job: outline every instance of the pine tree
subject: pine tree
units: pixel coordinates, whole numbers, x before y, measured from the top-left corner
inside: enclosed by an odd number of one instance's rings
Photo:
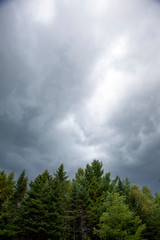
[[[103,191],[104,184],[102,187],[102,176],[104,172],[102,162],[99,162],[99,160],[92,160],[94,161],[90,164],[92,165],[87,164],[85,170],[85,178],[87,183],[88,197],[88,203],[86,211],[86,220],[87,232],[87,236],[92,239],[97,239],[97,237],[93,234],[93,230],[95,226],[96,227],[99,221],[100,216],[99,207],[100,203],[101,205],[101,198]]]
[[[56,201],[56,205],[59,216],[61,216],[63,228],[62,230],[63,234],[63,237],[67,231],[68,213],[68,197],[70,189],[70,182],[67,180],[68,178],[64,169],[64,165],[62,163],[54,175],[54,189],[56,196],[57,200]]]
[[[89,186],[89,203],[87,207],[87,221],[88,235],[92,240],[97,239],[97,236],[94,235],[94,229],[97,225],[99,222],[100,217],[101,213],[100,208],[102,201],[101,203],[102,195],[102,191],[100,179],[98,182],[98,179],[94,176],[91,181],[91,182]]]
[[[27,178],[25,175],[25,170],[23,170],[15,185],[14,176],[14,171],[7,175],[4,170],[0,172],[0,239],[7,240],[23,240],[27,239],[48,240],[52,239],[59,240],[98,240],[102,239],[135,240],[145,239],[150,240],[160,240],[160,196],[157,192],[154,198],[151,191],[147,186],[143,186],[142,190],[135,184],[131,186],[128,179],[122,180],[117,176],[112,181],[110,177],[110,172],[103,175],[103,164],[97,160],[93,160],[92,164],[87,164],[85,169],[79,168],[75,175],[75,178],[69,182],[62,163],[53,176],[46,170],[43,174],[39,174],[34,181],[30,182],[29,190],[27,192]]]
[[[12,197],[13,193],[14,185],[15,184],[14,177],[14,172],[11,172],[7,177],[7,173],[6,175],[5,171],[1,171],[0,174],[0,213],[1,211],[2,205],[7,198],[8,198],[8,199]]]
[[[25,194],[27,190],[28,177],[25,177],[25,170],[23,170],[18,179],[14,189],[13,200],[15,203],[15,207],[17,207],[20,202],[24,199],[25,195]]]
[[[12,238],[15,234],[15,230],[13,221],[14,219],[13,210],[14,210],[12,201],[10,200],[12,199],[7,198],[2,205],[2,211],[0,215],[0,239],[5,239],[3,240],[7,239],[6,240],[12,239]]]
[[[117,176],[118,181],[116,186],[115,189],[120,195],[121,196],[125,196],[125,200],[128,205],[130,200],[131,187],[130,182],[127,177],[125,180],[121,180],[119,176]]]
[[[56,240],[62,239],[62,219],[57,210],[56,204],[57,198],[56,193],[54,190],[55,188],[52,176],[46,170],[43,174],[38,176],[35,180],[30,183],[30,189],[28,192],[28,196],[22,202],[19,209],[19,215],[16,220],[16,223],[18,227],[17,232],[18,230],[18,237],[23,237],[26,239],[38,239],[43,240],[51,238],[52,239],[58,239]]]
[[[12,201],[14,188],[14,183],[15,185],[14,178],[14,172],[11,172],[7,177],[7,173],[6,175],[5,171],[1,171],[0,174],[0,238],[3,239],[10,239],[13,234],[14,236],[13,217],[13,213],[14,209]]]
[[[88,183],[90,183],[90,182],[94,176],[95,177],[98,179],[101,179],[102,176],[104,171],[102,168],[103,166],[102,162],[99,162],[99,160],[92,160],[94,161],[90,164],[92,165],[87,164],[85,170],[85,177]]]
[[[69,228],[70,230],[69,239],[79,240],[80,239],[85,239],[87,233],[86,218],[86,211],[88,203],[89,195],[88,196],[87,183],[84,174],[84,170],[81,168],[80,167],[75,175],[75,179],[73,179],[71,195],[70,193],[69,211],[70,215],[69,218],[70,221]]]

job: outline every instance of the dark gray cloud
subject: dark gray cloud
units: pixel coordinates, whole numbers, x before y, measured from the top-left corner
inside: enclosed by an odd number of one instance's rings
[[[0,5],[0,129],[0,168],[9,171],[14,170],[18,175],[24,167],[32,178],[47,168],[53,173],[62,161],[70,176],[80,167],[96,158],[103,161],[105,170],[124,177],[128,176],[132,181],[142,185],[147,184],[155,191],[159,190],[158,180],[159,176],[159,121],[160,117],[159,92],[160,75],[159,71],[160,57],[159,50],[160,34],[159,25],[160,17],[159,13],[160,9],[158,1],[132,1],[122,0],[118,2],[101,0],[93,5],[92,1],[71,0],[55,1],[46,0],[24,1],[17,0],[13,1],[3,1]]]
[[[160,127],[159,119],[160,115],[159,102],[160,102],[157,84],[151,86],[146,86],[141,89],[138,94],[137,92],[127,98],[123,105],[119,107],[118,111],[114,113],[110,120],[109,126],[116,133],[115,138],[119,136],[117,144],[113,146],[110,152],[112,158],[117,159],[118,163],[113,163],[114,167],[118,166],[117,173],[120,172],[123,176],[126,175],[132,178],[133,181],[137,180],[142,186],[145,183],[149,185],[154,191],[158,191],[159,186],[155,184],[158,178],[159,180],[159,172],[160,164],[159,160],[160,148],[160,133],[159,135]],[[113,145],[115,142],[113,139]]]

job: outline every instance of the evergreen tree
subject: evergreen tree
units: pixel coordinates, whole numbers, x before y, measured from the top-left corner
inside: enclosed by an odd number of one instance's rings
[[[89,203],[87,207],[87,221],[88,235],[92,240],[97,239],[97,236],[95,236],[93,230],[97,225],[99,222],[100,217],[101,213],[100,208],[102,201],[101,203],[102,197],[102,190],[100,181],[94,176],[91,181],[91,182],[89,186]]]
[[[88,193],[86,180],[84,174],[84,170],[81,168],[80,167],[75,175],[75,179],[73,179],[71,195],[70,196],[69,210],[70,214],[70,235],[69,239],[79,240],[80,239],[85,239],[86,237],[87,232],[86,225],[86,211],[88,203],[88,197],[89,199]]]
[[[105,174],[102,178],[102,184],[101,185],[103,193],[104,192],[109,192],[107,191],[111,192],[112,191],[111,178],[110,177],[111,173],[109,172]]]
[[[63,235],[64,237],[66,233],[67,235],[68,229],[68,200],[70,188],[70,182],[67,180],[68,178],[64,169],[64,165],[62,163],[54,175],[55,176],[53,181],[54,183],[54,189],[56,196],[56,205],[57,211],[60,217],[61,217],[61,220],[62,228]]]
[[[95,177],[99,180],[100,180],[103,174],[104,170],[102,169],[103,165],[101,161],[100,163],[99,160],[92,160],[94,161],[90,164],[92,165],[87,164],[85,170],[85,177],[88,183],[90,183],[93,177]]]
[[[63,229],[62,218],[59,214],[57,210],[56,204],[57,198],[55,190],[54,192],[55,187],[52,176],[46,170],[43,174],[38,176],[35,180],[30,183],[30,189],[28,192],[28,196],[22,202],[19,209],[19,215],[16,220],[16,223],[18,227],[17,232],[18,238],[22,237],[26,239],[36,239],[41,240],[50,239],[65,239],[61,236],[63,235],[62,230]]]
[[[15,180],[14,182],[14,172],[11,172],[7,177],[7,173],[6,175],[5,171],[1,171],[0,174],[0,238],[3,239],[10,239],[13,234],[14,236],[13,217],[14,217],[13,214],[14,209],[12,201],[13,197]]]
[[[11,200],[12,199],[7,198],[2,205],[2,209],[1,209],[2,211],[0,215],[0,239],[2,239],[7,240],[12,239],[15,234],[15,230],[13,222],[14,218],[13,211],[14,211],[13,204]]]
[[[7,177],[7,173],[6,175],[5,171],[0,171],[0,213],[1,211],[2,205],[6,199],[7,199],[11,198],[13,194],[14,184],[15,184],[14,179],[14,172],[11,172]]]
[[[115,188],[115,189],[120,195],[121,196],[125,196],[125,200],[127,204],[129,204],[130,198],[131,187],[130,182],[127,177],[125,180],[121,180],[119,176],[117,176],[118,180],[117,184]]]
[[[14,189],[13,200],[14,201],[16,206],[14,207],[17,207],[20,202],[24,199],[27,189],[28,177],[25,177],[25,170],[23,170],[18,179]]]
[[[92,160],[94,161],[90,164],[92,165],[87,164],[85,170],[85,178],[87,183],[88,197],[87,213],[86,218],[87,231],[87,235],[90,239],[94,239],[93,240],[97,238],[98,237],[94,235],[93,232],[94,227],[96,227],[99,221],[100,215],[100,210],[99,206],[101,205],[101,198],[103,191],[102,176],[104,172],[102,162],[99,162],[99,160]]]
[[[154,213],[153,222],[154,230],[152,234],[153,237],[154,235],[154,239],[158,240],[159,238],[160,240],[160,194],[158,193],[155,194],[154,203]]]
[[[97,240],[104,239],[117,240],[115,239],[132,240],[144,239],[151,240],[160,240],[160,196],[157,192],[154,198],[151,191],[147,186],[143,186],[141,191],[138,185],[130,185],[128,178],[122,181],[118,175],[112,181],[110,177],[110,172],[103,175],[103,164],[97,160],[93,160],[92,164],[87,164],[85,169],[79,168],[75,175],[75,178],[69,182],[62,163],[53,176],[46,170],[43,174],[38,175],[35,180],[30,182],[29,190],[27,192],[27,183],[28,179],[25,175],[25,170],[23,170],[15,185],[14,176],[14,171],[7,175],[4,170],[0,172],[0,239],[7,240],[25,240],[30,239],[45,240],[49,239],[62,240]]]

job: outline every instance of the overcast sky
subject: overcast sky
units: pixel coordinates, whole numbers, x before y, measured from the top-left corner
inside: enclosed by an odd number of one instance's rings
[[[132,182],[141,185],[148,185],[154,192],[159,191],[160,187],[158,180],[160,176],[160,12],[160,1],[156,0],[60,0],[0,0],[0,169],[4,169],[8,172],[14,170],[18,176],[25,167],[28,176],[33,178],[47,169],[52,173],[63,163],[68,175],[72,178],[78,167],[84,167],[94,159],[98,159],[103,162],[105,172],[111,171],[112,177],[119,175],[123,178],[128,177]]]

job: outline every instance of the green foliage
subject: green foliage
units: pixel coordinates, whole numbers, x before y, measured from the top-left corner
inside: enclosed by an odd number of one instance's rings
[[[2,211],[0,215],[0,239],[10,239],[15,234],[13,220],[13,210],[14,210],[12,201],[11,200],[7,198],[2,205]]]
[[[136,240],[141,239],[141,234],[144,229],[145,229],[145,225],[143,225],[139,217],[135,216],[134,216],[133,212],[131,212],[125,202],[125,198],[117,193],[112,192],[114,193],[108,193],[108,195],[104,203],[104,212],[101,217],[100,220],[99,229],[95,229],[95,233],[99,235],[102,239],[119,239],[127,240],[132,239]]]
[[[67,180],[68,176],[66,176],[66,172],[64,170],[64,166],[62,163],[60,166],[54,175],[55,175],[55,178],[61,182],[65,182]]]
[[[45,240],[49,239],[62,240],[94,240],[107,239],[114,240],[118,239],[129,240],[138,240],[142,239],[153,240],[160,240],[160,196],[157,192],[154,198],[151,191],[147,186],[143,186],[141,191],[138,185],[131,185],[127,177],[124,181],[118,175],[112,180],[110,172],[104,174],[103,164],[97,160],[93,160],[92,164],[87,164],[85,169],[81,168],[78,169],[73,180],[69,181],[62,163],[52,176],[47,170],[37,176],[34,181],[30,181],[29,190],[27,190],[28,177],[25,176],[25,170],[22,171],[17,181],[14,181],[14,171],[7,175],[4,170],[0,172],[0,239],[9,240],[26,240],[31,239]]]
[[[92,165],[87,164],[85,170],[85,177],[88,183],[90,183],[90,181],[91,181],[93,177],[95,177],[100,180],[103,174],[104,170],[102,169],[103,165],[101,161],[100,163],[99,160],[92,160],[94,161],[90,164]]]
[[[132,206],[138,215],[145,221],[147,221],[153,214],[153,204],[151,198],[150,192],[147,190],[144,191],[144,188],[143,191],[144,192],[141,192],[138,185],[134,184],[131,188],[131,191],[130,195],[132,203]]]
[[[11,172],[7,177],[7,173],[6,175],[5,171],[1,171],[0,174],[0,210],[1,212],[2,205],[7,198],[11,198],[13,194],[14,185],[15,183],[13,179],[14,179],[14,172]]]
[[[67,234],[68,222],[68,205],[69,199],[70,185],[70,181],[66,180],[68,179],[68,176],[66,176],[66,173],[64,169],[64,165],[62,163],[54,175],[55,177],[53,180],[54,189],[54,193],[56,197],[55,203],[56,209],[58,214],[61,219],[61,237],[64,237],[65,234]]]
[[[101,212],[99,211],[99,207],[101,204],[102,189],[100,181],[94,176],[91,181],[88,187],[89,197],[89,203],[87,207],[87,218],[88,230],[88,234],[92,240],[95,237],[93,231],[94,227],[96,227],[99,221],[100,216]]]
[[[108,192],[112,191],[113,187],[111,184],[111,178],[110,177],[111,173],[109,172],[105,174],[102,178],[101,183],[102,191],[105,192],[110,191]]]
[[[154,234],[154,239],[158,240],[159,238],[160,240],[160,194],[158,193],[155,194],[154,205],[154,215],[152,219],[153,225],[154,227],[152,231],[152,237]]]
[[[52,177],[47,170],[42,174],[38,176],[35,180],[31,182],[30,186],[30,190],[28,192],[28,196],[21,203],[19,211],[19,215],[16,220],[16,223],[18,227],[17,232],[18,230],[18,236],[23,236],[28,239],[47,239],[51,238],[62,239],[63,231],[63,224],[62,217],[57,209],[57,198],[55,190],[56,188]]]
[[[72,186],[69,201],[70,199],[69,206],[69,235],[68,233],[69,238],[67,239],[84,239],[86,235],[87,230],[86,221],[86,211],[88,204],[88,200],[89,196],[87,187],[87,183],[86,179],[84,175],[84,170],[81,168],[80,167],[75,175],[75,179],[73,179],[72,184]]]
[[[19,177],[15,186],[13,197],[16,205],[17,207],[18,203],[19,203],[24,199],[27,189],[28,177],[25,177],[25,170],[23,170]]]
[[[142,191],[140,191],[139,186],[134,184],[133,186],[132,184],[130,195],[130,208],[134,210],[135,211],[137,215],[139,215],[142,220],[146,225],[146,230],[144,234],[145,238],[154,240],[155,239],[159,239],[160,235],[160,230],[158,230],[160,226],[159,224],[160,220],[159,209],[158,205],[156,205],[156,197],[154,202],[154,198],[152,195],[150,190],[147,186],[143,186]]]

